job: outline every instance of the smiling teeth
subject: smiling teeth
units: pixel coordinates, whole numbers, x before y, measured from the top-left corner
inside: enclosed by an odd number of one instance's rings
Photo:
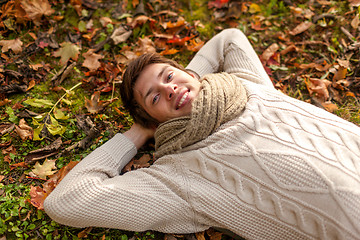
[[[180,107],[187,97],[189,93],[187,91],[182,97],[179,102],[179,103],[177,107]]]

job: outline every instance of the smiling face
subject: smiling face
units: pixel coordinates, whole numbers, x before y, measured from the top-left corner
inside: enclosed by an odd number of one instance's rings
[[[174,118],[184,116],[190,115],[192,103],[197,96],[200,90],[200,82],[192,75],[168,64],[162,63],[155,63],[147,66],[140,74],[134,86],[134,95],[137,102],[149,115],[161,123]]]

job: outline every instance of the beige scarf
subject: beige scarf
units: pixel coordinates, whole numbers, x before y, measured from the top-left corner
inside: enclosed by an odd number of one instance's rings
[[[165,155],[179,152],[184,148],[204,139],[210,135],[222,124],[233,119],[241,113],[247,101],[247,97],[246,92],[241,82],[233,75],[226,73],[218,73],[214,74],[209,74],[200,79],[201,83],[201,89],[197,97],[192,104],[192,110],[191,115],[172,119],[159,125],[155,133],[155,157],[159,158]]]

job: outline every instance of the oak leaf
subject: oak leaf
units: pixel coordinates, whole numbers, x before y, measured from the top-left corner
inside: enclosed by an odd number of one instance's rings
[[[42,16],[48,16],[54,13],[55,11],[56,10],[52,9],[50,4],[49,4],[48,0],[21,0],[21,4],[27,15],[27,17],[33,21],[35,25],[39,26]]]
[[[54,52],[53,55],[53,56],[57,57],[61,57],[60,62],[63,66],[64,65],[68,62],[70,58],[76,61],[78,59],[79,51],[81,48],[74,44],[70,42],[64,42],[61,44],[61,48]]]
[[[2,51],[3,53],[6,52],[11,49],[16,55],[22,51],[22,47],[21,47],[23,44],[21,40],[19,39],[14,39],[12,40],[1,40],[0,42],[0,46],[2,46]]]
[[[91,49],[89,49],[83,56],[85,59],[82,65],[83,66],[87,68],[92,71],[95,70],[96,70],[101,66],[101,62],[100,64],[99,59],[102,59],[103,57],[102,55],[94,53],[95,52]]]
[[[53,175],[56,171],[53,171],[51,170],[56,169],[55,162],[57,160],[50,160],[46,159],[43,163],[42,165],[38,162],[36,162],[36,163],[32,171],[32,172],[28,173],[33,177],[38,177],[41,179],[46,180],[47,176],[49,176]]]

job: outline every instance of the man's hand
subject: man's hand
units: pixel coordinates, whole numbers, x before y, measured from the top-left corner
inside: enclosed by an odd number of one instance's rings
[[[124,137],[125,136],[131,141],[134,143],[137,149],[141,148],[146,142],[148,140],[153,137],[156,130],[156,127],[150,128],[146,128],[141,125],[137,123],[134,123],[129,130],[124,133]]]

